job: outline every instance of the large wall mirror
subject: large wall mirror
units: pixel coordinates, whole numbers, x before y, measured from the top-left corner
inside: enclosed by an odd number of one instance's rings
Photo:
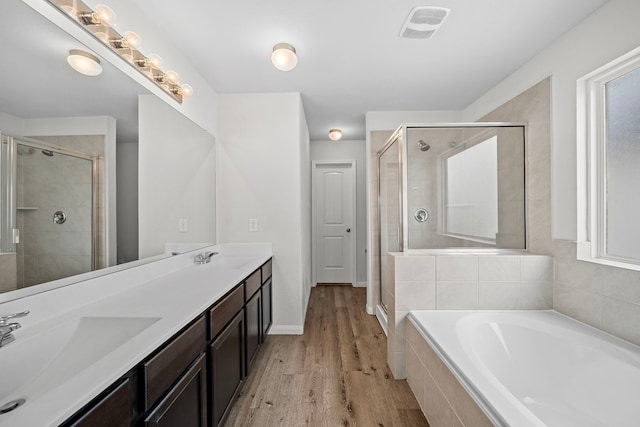
[[[155,169],[171,170],[170,182],[188,185],[198,173],[215,174],[211,169],[215,162],[213,137],[111,64],[101,59],[102,73],[94,78],[79,74],[67,64],[67,56],[72,49],[88,50],[79,42],[20,0],[5,0],[0,3],[0,37],[7,42],[2,44],[2,73],[0,79],[0,113],[2,200],[0,208],[0,282],[1,302],[55,287],[52,283],[66,285],[106,267],[137,265],[141,258],[156,259],[164,253],[164,244],[138,239],[139,211],[150,217],[156,215],[148,209],[165,209],[161,201],[149,207],[154,201],[151,194],[139,205],[138,182],[158,181]],[[209,218],[205,233],[178,234],[178,221],[170,218],[171,224],[153,223],[154,234],[165,241],[185,242],[210,241],[216,218]],[[175,145],[177,131],[194,161],[185,153],[186,167],[172,169],[170,158],[176,163],[176,152],[166,152],[166,148]],[[169,207],[177,206],[175,216],[186,217],[189,213],[181,206],[190,205],[190,200],[171,200],[171,194],[157,194]],[[215,198],[215,187],[208,183],[210,206]],[[190,190],[183,186],[174,190],[188,194]],[[197,145],[189,150],[188,141]],[[140,223],[149,224],[142,215]],[[145,228],[144,236],[152,234]]]

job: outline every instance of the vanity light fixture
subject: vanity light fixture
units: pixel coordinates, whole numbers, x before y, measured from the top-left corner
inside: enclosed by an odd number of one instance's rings
[[[331,128],[328,135],[332,141],[337,141],[341,139],[342,137],[342,130],[338,128]]]
[[[87,76],[96,76],[102,73],[102,67],[100,64],[100,60],[95,56],[87,52],[80,50],[74,49],[69,51],[67,59],[68,64],[76,71]]]
[[[295,48],[291,45],[287,43],[279,43],[274,46],[272,51],[271,60],[274,66],[278,69],[282,71],[289,71],[293,69],[297,64],[297,57]]]
[[[180,78],[177,72],[171,70],[164,72],[162,68],[162,58],[156,54],[144,55],[140,50],[142,43],[142,39],[135,31],[127,31],[120,33],[113,28],[117,16],[112,9],[104,4],[96,5],[93,9],[81,0],[47,0],[53,5],[79,24],[93,36],[130,64],[178,102],[182,103],[183,99],[193,94],[193,88],[187,84],[179,84]],[[99,71],[93,74],[86,75],[98,75],[102,70],[99,61],[94,55],[86,54],[95,58]],[[85,73],[72,65],[77,71]],[[71,66],[71,54],[68,60]]]

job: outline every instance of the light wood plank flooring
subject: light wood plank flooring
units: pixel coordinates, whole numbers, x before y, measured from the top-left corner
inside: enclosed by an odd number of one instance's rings
[[[429,426],[406,381],[395,381],[386,363],[386,336],[375,318],[365,313],[366,289],[340,285],[329,285],[312,288],[303,336],[269,336],[255,360],[250,374],[227,419],[226,426]]]

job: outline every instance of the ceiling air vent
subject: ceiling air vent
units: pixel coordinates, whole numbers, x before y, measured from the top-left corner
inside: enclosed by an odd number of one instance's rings
[[[433,36],[439,27],[443,22],[449,13],[450,9],[440,7],[424,6],[419,6],[412,9],[404,23],[400,32],[400,36],[406,38],[423,39],[427,39]]]

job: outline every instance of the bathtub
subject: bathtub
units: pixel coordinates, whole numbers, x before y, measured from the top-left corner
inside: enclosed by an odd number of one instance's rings
[[[419,336],[428,343],[427,352],[433,350],[475,402],[493,425],[521,427],[530,426],[640,426],[640,347],[628,343],[551,310],[539,311],[410,311],[407,334],[409,346]],[[436,388],[446,394],[448,385],[444,384]],[[456,392],[451,397],[443,396],[448,401],[456,401]],[[452,407],[455,416],[464,419],[456,408]],[[410,384],[416,384],[416,379],[408,378]],[[437,380],[438,372],[429,377]],[[413,368],[406,370],[409,377]]]

